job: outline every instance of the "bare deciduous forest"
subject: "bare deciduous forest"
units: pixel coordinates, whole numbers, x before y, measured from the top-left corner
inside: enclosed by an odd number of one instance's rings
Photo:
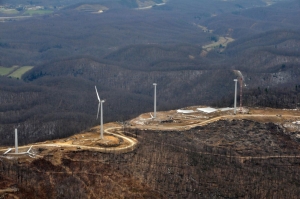
[[[218,107],[233,106],[234,81],[235,75],[231,70],[241,70],[245,78],[243,101],[244,106],[258,107],[299,108],[300,20],[300,2],[291,0],[281,1],[268,5],[262,0],[217,1],[171,0],[162,5],[163,1],[116,0],[112,1],[92,0],[88,2],[63,0],[30,2],[0,0],[0,9],[19,9],[9,14],[0,10],[0,17],[16,17],[25,12],[26,6],[37,6],[42,5],[51,10],[50,14],[28,16],[21,20],[13,19],[0,23],[0,66],[8,68],[17,65],[35,67],[18,79],[7,76],[0,76],[0,145],[14,145],[13,127],[19,126],[19,145],[52,139],[67,137],[96,125],[97,100],[93,86],[97,85],[101,98],[106,100],[104,107],[104,122],[123,121],[153,109],[153,83],[157,82],[158,111],[175,109],[193,105],[210,105]],[[186,198],[296,198],[299,194],[299,159],[297,155],[299,144],[294,133],[286,134],[282,127],[271,123],[261,123],[249,121],[229,121],[225,120],[187,131],[173,132],[128,130],[130,135],[136,135],[140,145],[135,151],[122,154],[113,153],[109,154],[87,151],[49,154],[46,158],[33,161],[30,165],[0,159],[0,188],[8,184],[21,190],[16,194],[21,198]],[[60,165],[53,162],[54,156],[62,156]],[[106,8],[100,13],[94,13],[93,7]],[[151,9],[140,9],[150,4]],[[219,44],[221,38],[227,42]],[[211,50],[205,47],[212,44]]]
[[[77,10],[82,4],[73,4],[48,15],[31,17],[31,19],[1,23],[0,36],[0,65],[6,67],[14,65],[34,65],[33,69],[22,76],[22,81],[0,76],[1,124],[0,135],[9,139],[1,139],[1,144],[11,144],[12,140],[9,131],[19,123],[24,132],[24,143],[70,135],[95,124],[95,112],[97,103],[93,88],[94,84],[99,87],[100,95],[108,101],[104,107],[106,121],[122,121],[133,117],[143,112],[151,111],[153,94],[152,82],[158,82],[158,110],[164,110],[199,104],[226,106],[232,106],[231,96],[233,88],[232,81],[235,77],[231,70],[238,69],[243,72],[250,93],[260,88],[262,92],[266,89],[272,91],[276,99],[260,94],[257,99],[245,97],[245,105],[253,106],[294,107],[295,101],[287,102],[278,98],[282,94],[275,93],[286,87],[293,89],[298,84],[299,46],[299,5],[298,1],[279,2],[269,7],[262,7],[263,3],[259,1],[252,2],[259,8],[251,8],[245,0],[236,5],[229,2],[208,2],[204,4],[191,1],[182,2],[174,0],[163,6],[156,6],[149,10],[135,10],[128,8],[129,2],[121,4],[96,1],[91,3],[104,5],[111,9],[99,15]],[[210,43],[222,36],[231,37],[235,40],[227,45],[224,51],[219,47],[203,55],[202,46]],[[202,27],[206,27],[209,31],[204,31]],[[56,2],[58,6],[63,2]]]
[[[9,179],[15,181],[20,190],[17,196],[24,198],[85,198],[89,197],[94,198],[102,197],[107,198],[213,198],[297,198],[299,194],[299,157],[298,153],[299,143],[292,138],[292,134],[286,134],[280,126],[270,123],[262,123],[246,120],[236,121],[238,120],[228,121],[224,120],[202,127],[197,127],[188,131],[176,132],[126,130],[130,134],[138,137],[139,145],[135,151],[121,154],[115,153],[109,154],[87,151],[64,153],[58,150],[44,159],[34,160],[30,165],[14,162],[2,162],[0,177],[8,183]],[[53,165],[57,156],[61,156],[61,165]],[[272,147],[268,142],[273,142]]]

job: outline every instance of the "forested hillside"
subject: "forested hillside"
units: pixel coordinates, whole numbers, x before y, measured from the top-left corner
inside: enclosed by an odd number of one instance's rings
[[[264,123],[247,120],[221,120],[210,124],[182,131],[143,130],[135,129],[129,129],[125,131],[136,135],[139,143],[136,150],[125,153],[114,152],[110,153],[82,150],[69,151],[64,147],[60,149],[51,149],[50,153],[45,153],[43,158],[30,159],[30,161],[22,159],[14,160],[3,159],[0,163],[1,170],[0,175],[0,189],[17,186],[18,190],[12,195],[22,198],[143,198],[237,198],[284,198],[297,199],[299,194],[299,141],[294,140],[297,133],[288,133],[282,126],[271,123]],[[48,150],[42,147],[38,151]]]
[[[35,67],[23,75],[21,80],[0,76],[0,144],[13,144],[12,132],[15,126],[19,125],[23,143],[67,136],[96,124],[97,100],[93,86],[97,85],[101,98],[106,99],[104,106],[104,121],[122,121],[144,112],[150,112],[153,107],[153,82],[158,83],[158,110],[172,109],[199,104],[212,104],[222,106],[232,106],[233,101],[234,77],[233,69],[241,70],[245,78],[245,105],[256,106],[293,107],[298,104],[295,100],[282,100],[282,89],[291,88],[284,96],[290,96],[294,99],[298,96],[294,86],[299,85],[300,39],[300,5],[298,1],[281,1],[268,6],[264,1],[217,1],[171,0],[162,5],[157,5],[147,9],[136,9],[135,3],[139,5],[140,1],[92,1],[88,2],[53,1],[51,5],[64,6],[53,9],[51,14],[37,15],[20,20],[13,20],[0,23],[0,66],[9,67],[16,65],[24,66],[28,65]],[[99,8],[105,8],[103,12],[97,13],[88,9],[93,6]],[[7,6],[8,2],[3,0],[0,5]],[[158,4],[163,1],[150,1]],[[4,11],[0,16],[7,16]],[[18,16],[16,13],[8,16]],[[39,5],[36,1],[32,5]]]

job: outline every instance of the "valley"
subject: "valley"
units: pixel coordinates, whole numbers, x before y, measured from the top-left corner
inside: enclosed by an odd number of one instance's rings
[[[228,1],[220,0],[88,0],[66,0],[40,1],[0,0],[0,198],[6,199],[17,198],[96,198],[200,198],[230,198],[234,199],[265,198],[285,198],[296,199],[300,194],[299,184],[300,100],[300,25],[300,5],[298,0],[232,0]],[[95,92],[95,85],[100,93],[98,99],[104,100],[104,139],[100,139],[99,119],[96,114],[98,101]],[[238,102],[242,102],[243,110],[233,114],[234,79],[242,78],[243,82],[238,82]],[[157,117],[153,118],[153,82],[157,83]],[[18,128],[19,154],[14,154],[14,128]]]

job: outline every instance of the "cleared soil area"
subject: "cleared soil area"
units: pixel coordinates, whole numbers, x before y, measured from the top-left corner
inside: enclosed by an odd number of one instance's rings
[[[86,131],[67,138],[47,141],[25,146],[19,146],[19,152],[25,152],[32,146],[31,154],[32,153],[34,157],[30,157],[29,154],[20,154],[18,155],[14,154],[14,149],[4,157],[11,158],[16,158],[23,159],[30,162],[34,160],[34,158],[39,158],[47,156],[51,154],[57,158],[57,164],[61,164],[60,163],[61,154],[66,152],[73,151],[81,151],[85,150],[102,152],[107,153],[125,152],[134,150],[138,141],[133,138],[128,138],[123,135],[122,127],[116,123],[108,123],[104,125],[104,135],[103,140],[100,139],[100,135],[99,130],[100,126],[94,127]],[[7,151],[8,147],[0,147],[0,153],[2,154]]]
[[[224,111],[218,110],[212,113],[208,113],[197,111],[197,108],[201,108],[204,106],[195,106],[191,107],[187,107],[181,110],[193,110],[193,113],[179,113],[175,110],[160,112],[157,113],[157,119],[150,118],[152,113],[145,113],[129,121],[130,126],[133,128],[143,129],[164,130],[180,130],[193,128],[193,127],[205,125],[222,119],[223,120],[230,119],[228,120],[237,119],[246,119],[264,123],[269,122],[277,123],[282,125],[287,123],[291,124],[295,121],[300,120],[300,110],[290,109],[283,109],[261,108],[257,108],[245,109],[245,114],[237,113],[239,114],[234,115],[232,110]]]
[[[181,113],[174,110],[157,113],[157,118],[152,118],[153,113],[145,113],[134,119],[123,124],[111,123],[105,124],[104,133],[104,140],[99,140],[99,126],[68,138],[33,144],[34,158],[27,155],[14,155],[0,156],[0,178],[6,182],[0,187],[2,191],[12,191],[13,181],[18,185],[19,191],[12,193],[4,192],[11,197],[20,198],[45,198],[49,194],[59,198],[179,198],[221,198],[292,198],[296,199],[300,192],[298,188],[300,172],[299,165],[299,140],[297,136],[299,131],[294,131],[298,125],[292,122],[300,120],[299,110],[280,110],[264,108],[245,109],[245,114],[234,115],[232,110],[207,113],[196,110],[199,106],[185,108],[184,110],[193,110],[193,113]],[[20,147],[20,151],[25,151],[30,146]],[[289,125],[289,131],[284,125]]]
[[[107,152],[113,152],[130,150],[134,150],[137,140],[123,135],[128,131],[137,130],[179,131],[180,132],[195,128],[213,124],[220,120],[225,121],[239,121],[237,120],[253,121],[261,123],[274,123],[282,126],[288,132],[293,132],[300,129],[299,125],[292,123],[299,120],[300,120],[300,110],[286,110],[266,108],[252,108],[246,111],[246,114],[240,114],[234,115],[233,110],[221,111],[221,109],[211,113],[202,112],[197,110],[197,108],[203,108],[203,106],[192,106],[180,110],[192,110],[192,113],[182,113],[175,110],[161,112],[157,112],[157,118],[152,118],[153,113],[145,113],[123,124],[113,123],[108,123],[104,125],[104,139],[100,140],[100,125],[89,130],[64,139],[44,141],[46,142],[32,144],[32,149],[35,154],[42,156],[58,149],[62,151],[74,151],[87,150]],[[226,124],[220,126],[216,132],[223,132],[226,134],[227,130],[225,130]],[[19,151],[26,152],[31,145],[19,147]],[[0,152],[3,153],[9,148],[7,147],[0,147]],[[214,146],[220,141],[210,140]],[[245,126],[240,126],[241,131],[247,131]],[[256,132],[257,127],[248,132]],[[296,139],[297,134],[293,135],[293,139]],[[211,132],[206,135],[211,137]],[[273,143],[273,141],[268,141],[268,143]],[[32,159],[26,156],[27,158]]]

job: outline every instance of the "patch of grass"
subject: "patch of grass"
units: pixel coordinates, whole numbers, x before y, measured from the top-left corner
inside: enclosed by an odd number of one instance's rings
[[[22,75],[33,68],[33,66],[24,66],[22,67],[21,67],[15,71],[11,74],[10,73],[9,77],[17,78],[21,79]]]
[[[8,74],[13,71],[13,70],[17,68],[17,66],[13,66],[9,68],[1,66],[0,67],[0,75],[3,76],[7,75]]]
[[[40,15],[49,14],[53,12],[52,10],[28,10],[23,13],[26,15]]]
[[[234,39],[229,37],[219,37],[219,39],[218,40],[213,42],[210,44],[206,45],[202,47],[204,50],[209,51],[213,50],[215,48],[224,48],[228,45],[227,44],[234,41]]]
[[[76,8],[76,10],[86,12],[97,12],[101,10],[104,11],[108,10],[108,8],[104,6],[100,5],[92,4],[85,4],[83,5],[82,5]]]
[[[0,13],[1,12],[5,14],[17,14],[20,12],[14,9],[0,9]]]

